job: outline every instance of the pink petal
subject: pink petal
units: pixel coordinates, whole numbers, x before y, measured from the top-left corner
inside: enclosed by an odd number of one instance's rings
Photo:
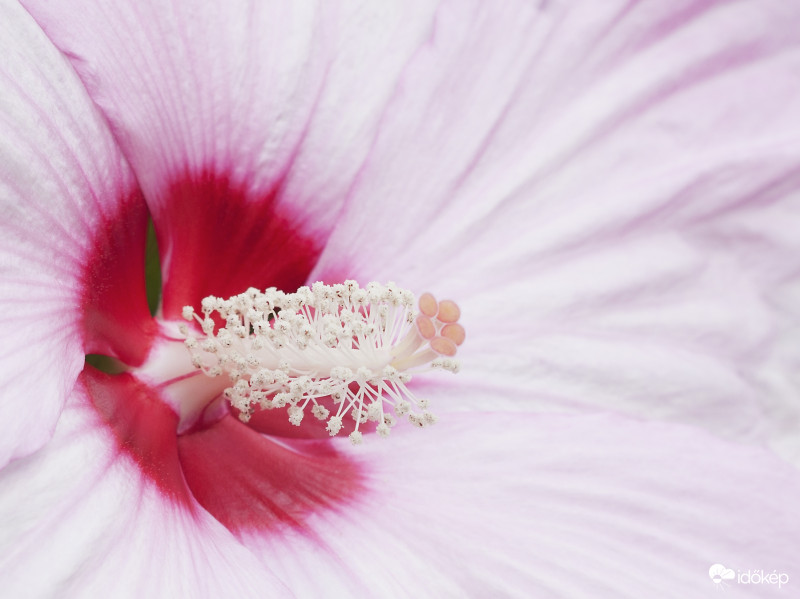
[[[252,430],[233,417],[227,417],[207,428],[177,436],[178,417],[167,405],[156,388],[146,385],[127,373],[112,376],[88,367],[81,376],[80,381],[105,430],[111,433],[118,460],[135,466],[141,479],[157,489],[173,509],[194,513],[203,508],[235,535],[252,532],[264,534],[289,526],[299,531],[305,530],[307,521],[314,513],[344,508],[357,497],[362,487],[362,475],[348,455],[334,450],[327,439],[296,445],[284,439],[266,437]]]
[[[687,427],[630,421],[606,416],[454,415],[428,431],[397,428],[386,442],[375,439],[350,453],[366,474],[357,500],[344,509],[319,512],[307,520],[303,531],[288,523],[272,529],[232,534],[202,510],[188,510],[176,504],[130,459],[120,459],[117,440],[79,391],[62,416],[54,440],[37,454],[17,461],[0,473],[0,555],[0,583],[7,594],[36,596],[82,594],[126,596],[284,596],[276,577],[296,596],[497,596],[643,597],[704,596],[713,584],[706,573],[713,562],[740,569],[757,568],[791,572],[799,557],[800,517],[794,509],[800,496],[797,471],[765,451],[726,443]],[[264,480],[253,470],[251,482],[256,486]]]
[[[396,428],[387,442],[374,439],[357,450],[365,468],[367,493],[349,511],[326,512],[308,522],[324,543],[299,535],[252,537],[244,539],[298,596],[553,597],[706,597],[715,589],[707,570],[716,562],[741,571],[754,568],[794,574],[800,551],[800,518],[795,508],[800,495],[800,479],[795,469],[763,450],[726,443],[693,428],[602,416],[460,415],[447,415],[434,428],[424,431]],[[760,596],[756,588],[741,586],[732,596]]]
[[[796,99],[800,86],[793,74],[800,9],[775,0],[758,5],[687,0],[667,5],[616,1],[587,9],[577,4],[491,7],[479,4],[471,12],[455,1],[445,3],[437,15],[435,42],[420,49],[401,76],[400,89],[381,120],[377,140],[353,190],[343,223],[326,250],[334,269],[344,256],[349,266],[373,279],[403,271],[433,282],[467,262],[490,282],[506,282],[534,260],[537,268],[591,244],[592,249],[624,238],[691,228],[728,212],[764,207],[792,187],[797,146],[789,128],[798,116]],[[471,289],[471,280],[465,277],[452,291]],[[772,195],[758,193],[775,183]]]
[[[320,511],[347,510],[363,491],[363,475],[349,453],[336,451],[328,440],[298,442],[264,437],[230,416],[210,428],[178,438],[178,447],[183,474],[196,500],[213,516],[237,535],[250,534],[266,535],[290,527],[313,536],[315,531],[308,529],[307,521]]]
[[[405,64],[430,32],[433,6],[426,2],[406,3],[388,10],[383,6],[342,6],[324,2],[319,11],[295,2],[200,4],[149,2],[117,2],[100,10],[94,2],[57,3],[32,1],[25,4],[47,33],[68,56],[110,123],[144,190],[156,224],[165,270],[164,315],[175,318],[185,303],[197,304],[205,294],[230,295],[251,286],[295,288],[303,283],[333,225],[333,221],[370,147],[375,126]]]
[[[291,593],[222,526],[202,510],[189,511],[176,506],[150,479],[143,477],[134,461],[119,459],[115,439],[79,389],[63,412],[52,441],[36,454],[16,461],[0,473],[0,511],[3,531],[0,535],[0,584],[5,595],[18,597],[71,596],[158,597],[288,597]]]
[[[176,433],[178,425],[178,416],[161,398],[156,389],[144,384],[129,374],[109,375],[88,366],[80,376],[78,392],[86,397],[98,415],[97,420],[116,442],[110,444],[116,448],[118,459],[133,463],[140,471],[140,477],[149,482],[177,506],[191,511],[194,505],[182,473],[178,457]]]
[[[507,391],[496,407],[527,409],[609,409],[697,424],[726,437],[767,441],[791,458],[800,456],[796,425],[800,417],[796,372],[800,366],[800,344],[792,333],[800,316],[797,291],[800,256],[799,158],[800,82],[796,75],[800,30],[800,8],[782,1],[725,3],[694,0],[677,2],[540,3],[538,11],[483,4],[469,12],[459,2],[444,3],[438,14],[435,39],[418,52],[403,73],[396,95],[385,111],[369,160],[352,190],[345,212],[310,278],[339,278],[342,273],[360,280],[389,280],[460,301],[468,339],[460,351],[464,376],[480,387],[471,397],[453,398],[460,406],[481,406],[486,388]]]
[[[604,3],[601,7],[548,3],[532,6],[443,3],[434,17],[386,14],[383,21],[343,12],[330,28],[328,16],[301,15],[291,22],[302,35],[265,35],[271,22],[287,31],[286,21],[260,12],[246,17],[259,33],[243,44],[234,11],[221,18],[180,6],[164,11],[139,3],[75,20],[73,5],[31,2],[29,7],[60,47],[70,54],[92,95],[114,124],[159,217],[162,246],[169,247],[165,314],[214,290],[200,273],[216,271],[223,291],[252,284],[293,285],[314,261],[346,189],[349,199],[342,223],[310,278],[393,279],[420,292],[428,288],[461,301],[469,338],[461,353],[474,382],[492,382],[518,396],[531,380],[541,382],[532,402],[503,401],[503,406],[620,410],[698,424],[724,436],[768,441],[788,456],[800,454],[791,423],[800,418],[792,372],[800,365],[800,346],[785,334],[799,318],[791,291],[798,269],[797,210],[787,199],[797,186],[797,145],[792,136],[799,90],[792,63],[797,43],[798,9],[784,2],[726,3],[693,0],[676,3]],[[231,202],[239,215],[244,194],[273,225],[257,221],[238,237],[222,207]],[[246,76],[274,64],[292,65],[267,77]],[[187,195],[214,207],[195,211]],[[179,224],[197,220],[196,238]],[[187,181],[184,194],[173,193],[177,181]],[[475,406],[483,392],[460,401]],[[240,95],[236,81],[256,92]],[[353,89],[371,101],[352,101]],[[281,12],[277,2],[259,10]],[[281,272],[283,260],[297,261]]]
[[[117,150],[101,115],[97,112],[68,63],[41,32],[28,14],[14,3],[4,3],[0,10],[0,88],[0,206],[3,215],[0,224],[0,309],[3,334],[0,417],[3,426],[0,444],[0,465],[37,449],[49,438],[63,404],[83,364],[84,353],[108,345],[106,336],[116,333],[90,314],[110,297],[107,293],[85,288],[96,272],[86,266],[91,256],[104,249],[103,234],[113,229],[112,215],[136,204],[135,184],[128,167]],[[123,280],[137,271],[124,261],[114,267]],[[122,308],[108,314],[129,316],[129,311]]]

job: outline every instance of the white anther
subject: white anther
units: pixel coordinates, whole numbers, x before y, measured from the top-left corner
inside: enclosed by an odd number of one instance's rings
[[[295,426],[300,426],[303,418],[303,411],[300,407],[294,406],[288,407],[288,414],[290,423]]]
[[[331,436],[335,436],[341,430],[342,426],[342,421],[341,417],[334,416],[329,419],[326,428]]]
[[[359,426],[368,421],[376,422],[378,435],[385,436],[396,421],[395,416],[407,416],[412,425],[423,426],[433,423],[436,417],[427,412],[428,400],[416,398],[408,386],[414,373],[435,369],[458,371],[457,362],[442,352],[452,352],[441,328],[458,320],[458,308],[451,301],[438,302],[428,293],[424,298],[423,320],[417,320],[413,294],[391,282],[386,285],[371,283],[362,289],[353,279],[342,284],[328,285],[318,282],[289,294],[271,288],[261,292],[253,288],[227,300],[210,296],[202,301],[202,318],[188,305],[182,312],[183,319],[199,321],[205,336],[185,340],[195,366],[211,377],[226,373],[232,382],[225,395],[246,420],[255,409],[288,408],[289,421],[300,427],[305,407],[311,403],[311,412],[316,419],[327,421],[326,428],[333,436],[341,431],[343,418],[349,415]],[[317,401],[331,398],[336,407],[334,416]],[[188,338],[191,330],[184,324],[180,330]],[[209,363],[205,364],[197,353],[199,348]],[[216,322],[224,322],[225,326],[217,329]],[[362,432],[355,434],[360,442]],[[440,313],[447,322],[436,317]],[[437,306],[446,306],[437,313]]]
[[[214,321],[210,318],[203,319],[202,328],[203,332],[207,335],[211,335],[214,331],[215,325]]]
[[[316,417],[317,419],[322,420],[326,420],[329,415],[329,410],[323,406],[318,404],[312,407],[312,415]]]
[[[210,313],[216,309],[218,298],[212,296],[208,296],[201,301],[201,306],[203,313]]]

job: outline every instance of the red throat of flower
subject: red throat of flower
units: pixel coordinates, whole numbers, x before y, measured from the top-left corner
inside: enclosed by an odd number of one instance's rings
[[[414,309],[414,294],[391,283],[384,285],[371,283],[362,290],[354,280],[331,286],[319,282],[289,295],[273,288],[262,292],[252,289],[226,300],[210,296],[202,301],[202,318],[190,307],[184,308],[183,318],[198,325],[203,334],[195,334],[187,324],[180,327],[194,367],[227,386],[222,393],[246,423],[257,409],[268,410],[287,408],[289,423],[300,426],[308,409],[315,418],[327,422],[326,430],[333,437],[343,429],[343,419],[349,415],[355,423],[349,436],[354,445],[362,442],[362,428],[371,427],[384,438],[401,417],[420,427],[436,422],[425,398],[417,398],[407,385],[414,374],[435,369],[457,372],[458,364],[453,358],[465,337],[458,306],[449,300],[439,302],[428,292],[419,300],[419,314]],[[197,407],[182,411],[182,418],[197,417]],[[208,382],[208,388],[218,393],[222,384]]]

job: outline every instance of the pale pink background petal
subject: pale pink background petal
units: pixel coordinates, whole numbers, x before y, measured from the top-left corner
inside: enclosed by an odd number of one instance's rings
[[[133,177],[116,148],[104,122],[66,59],[58,52],[27,13],[14,2],[0,4],[0,150],[0,319],[4,342],[0,354],[0,386],[4,390],[0,402],[0,465],[38,448],[49,438],[62,406],[83,364],[84,356],[79,304],[82,298],[81,279],[94,234],[106,216],[134,189]]]
[[[375,492],[349,510],[323,513],[309,520],[309,528],[320,534],[321,543],[302,535],[253,537],[247,541],[299,596],[528,597],[641,598],[705,597],[714,590],[707,569],[717,561],[733,568],[762,568],[795,574],[800,551],[800,518],[794,506],[800,498],[800,480],[795,469],[767,451],[728,443],[692,427],[603,416],[496,414],[450,414],[433,428],[422,431],[396,427],[387,443],[375,438],[356,450],[370,472],[367,486]],[[758,589],[743,587],[731,596],[763,596]]]
[[[800,459],[797,427],[800,422],[800,348],[796,326],[800,313],[800,97],[800,6],[784,2],[697,2],[545,2],[533,5],[444,2],[437,13],[435,33],[404,70],[338,227],[311,277],[391,280],[461,302],[467,331],[459,393],[438,393],[436,407],[459,409],[611,410],[703,426],[724,437],[769,443],[790,459]]]

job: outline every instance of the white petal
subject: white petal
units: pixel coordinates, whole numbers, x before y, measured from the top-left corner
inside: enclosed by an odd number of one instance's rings
[[[0,3],[0,133],[0,300],[0,322],[3,328],[0,415],[0,465],[36,449],[49,438],[61,408],[83,364],[82,308],[84,268],[100,223],[133,191],[133,180],[104,123],[65,58],[54,48],[27,13],[14,2]]]

